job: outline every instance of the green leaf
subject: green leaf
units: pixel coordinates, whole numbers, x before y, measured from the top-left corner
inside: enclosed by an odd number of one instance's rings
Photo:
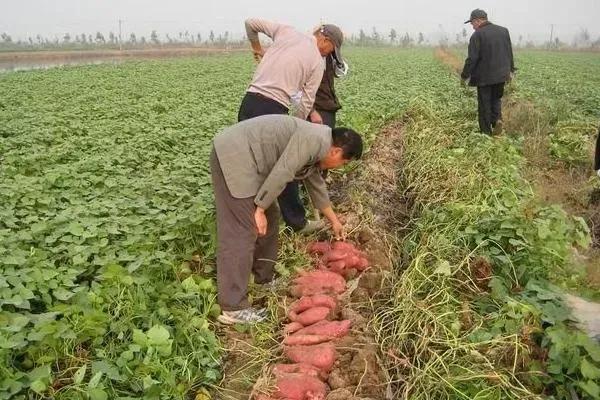
[[[88,388],[91,389],[93,389],[97,387],[103,375],[103,372],[97,372],[90,380],[88,384]]]
[[[600,398],[600,386],[596,383],[590,380],[586,381],[588,382],[578,382],[578,385],[593,398],[597,399]]]
[[[170,336],[169,331],[164,327],[160,325],[155,325],[145,334],[148,338],[148,343],[151,345],[158,345],[156,346],[166,345],[170,344],[169,338]]]
[[[87,365],[85,364],[79,368],[78,369],[73,376],[73,382],[76,384],[81,384],[85,376],[85,374],[87,370]]]
[[[102,389],[98,388],[91,388],[93,389],[88,389],[87,393],[89,397],[90,400],[107,400],[108,396],[106,392]]]
[[[600,379],[600,368],[597,367],[587,360],[587,358],[584,358],[581,363],[580,367],[582,375],[586,378],[591,380]]]
[[[143,347],[147,345],[148,340],[146,334],[142,333],[144,332],[138,329],[134,329],[133,332],[133,342]]]
[[[60,287],[52,292],[53,296],[57,299],[62,301],[66,301],[70,299],[70,298],[74,296],[74,293],[64,289],[65,288]]]
[[[41,394],[46,390],[47,386],[42,380],[35,380],[30,384],[30,388],[35,392],[39,394]]]

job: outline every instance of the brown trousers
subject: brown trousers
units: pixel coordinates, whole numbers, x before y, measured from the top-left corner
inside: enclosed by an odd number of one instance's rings
[[[210,166],[216,205],[217,227],[217,275],[218,301],[222,309],[228,311],[244,309],[250,307],[247,296],[250,273],[254,275],[256,283],[260,284],[270,282],[273,277],[278,248],[278,227],[279,213],[276,203],[269,207],[265,212],[268,224],[266,236],[258,237],[254,216],[255,210],[254,197],[237,199],[232,196],[228,188],[214,148],[210,157]]]

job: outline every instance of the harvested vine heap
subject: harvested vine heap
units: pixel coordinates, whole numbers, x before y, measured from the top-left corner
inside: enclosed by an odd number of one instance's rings
[[[308,252],[317,256],[317,269],[300,273],[292,282],[290,294],[297,299],[289,308],[288,313],[289,323],[283,327],[284,354],[290,363],[273,365],[271,369],[275,382],[275,389],[269,394],[260,394],[254,397],[258,400],[284,399],[289,400],[325,400],[329,389],[326,382],[336,360],[335,340],[347,336],[352,324],[350,320],[334,321],[337,312],[338,296],[346,292],[346,280],[354,278],[361,272],[368,268],[369,264],[366,255],[356,248],[353,244],[345,242],[335,242],[331,245],[327,242],[314,242],[308,248]]]

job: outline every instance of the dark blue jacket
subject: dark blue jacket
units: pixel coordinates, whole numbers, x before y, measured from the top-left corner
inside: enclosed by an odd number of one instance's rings
[[[515,71],[511,40],[508,30],[501,26],[486,22],[477,30],[471,36],[468,48],[468,55],[461,76],[464,79],[470,78],[469,86],[484,86],[501,83],[508,81],[511,72]]]

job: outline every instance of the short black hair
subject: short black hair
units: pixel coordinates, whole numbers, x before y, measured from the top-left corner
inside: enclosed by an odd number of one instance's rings
[[[342,148],[343,150],[343,158],[347,160],[357,160],[362,157],[363,143],[361,136],[355,131],[351,129],[343,127],[339,127],[332,129],[332,146]]]

